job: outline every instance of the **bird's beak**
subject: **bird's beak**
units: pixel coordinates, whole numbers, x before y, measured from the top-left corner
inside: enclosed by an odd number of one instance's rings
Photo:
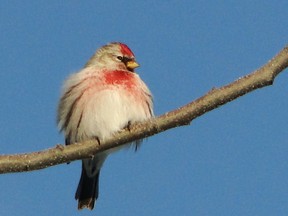
[[[135,60],[131,60],[127,62],[126,65],[128,69],[132,69],[132,70],[140,66]]]

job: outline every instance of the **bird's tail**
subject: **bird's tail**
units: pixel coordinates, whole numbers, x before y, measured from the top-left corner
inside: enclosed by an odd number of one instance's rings
[[[91,210],[94,208],[95,201],[96,201],[98,197],[99,187],[99,182],[100,168],[96,175],[92,176],[94,177],[89,177],[86,172],[84,166],[84,164],[82,164],[82,171],[80,180],[78,186],[75,196],[75,199],[78,200],[78,209],[80,210],[84,208],[87,208]]]

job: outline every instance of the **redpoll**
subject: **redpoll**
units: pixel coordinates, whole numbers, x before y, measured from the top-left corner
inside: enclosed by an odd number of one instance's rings
[[[127,45],[120,43],[111,43],[100,48],[96,52],[86,64],[84,68],[78,72],[72,75],[65,81],[63,91],[58,108],[58,116],[57,120],[60,130],[65,132],[65,141],[67,145],[91,139],[97,139],[100,143],[111,137],[117,132],[135,122],[143,121],[153,117],[153,105],[151,93],[145,84],[135,72],[134,69],[139,66],[135,59],[134,55]],[[92,159],[86,159],[82,160],[82,172],[78,187],[75,196],[78,201],[78,209],[87,208],[93,210],[95,201],[98,197],[98,185],[100,170],[107,156],[116,149],[108,150],[95,155]]]

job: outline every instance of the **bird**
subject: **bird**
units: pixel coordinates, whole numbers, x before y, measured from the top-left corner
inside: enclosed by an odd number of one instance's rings
[[[70,75],[64,82],[57,112],[57,122],[60,132],[63,132],[65,137],[65,144],[67,145],[92,139],[96,139],[100,143],[112,137],[118,132],[128,127],[134,123],[144,121],[154,117],[153,108],[153,97],[148,87],[136,72],[135,68],[139,67],[134,55],[130,48],[125,44],[120,42],[113,42],[105,45],[96,50],[96,51],[81,70]],[[78,210],[86,208],[92,210],[99,195],[99,182],[100,170],[105,160],[109,154],[120,149],[119,147],[98,153],[91,158],[83,159],[81,175],[74,199],[78,200]],[[132,143],[128,143],[126,146],[134,145],[136,150],[142,140],[139,140]]]

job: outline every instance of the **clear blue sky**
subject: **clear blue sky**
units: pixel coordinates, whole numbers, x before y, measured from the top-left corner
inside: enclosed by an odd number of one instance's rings
[[[155,96],[155,113],[159,115],[183,105],[203,95],[213,87],[219,87],[241,77],[262,65],[284,47],[288,40],[287,0],[271,1],[221,1],[139,1],[67,1],[25,1],[1,1],[0,14],[0,90],[1,94],[0,117],[0,154],[28,152],[49,148],[63,142],[63,135],[58,133],[55,121],[56,109],[63,80],[71,73],[79,70],[98,47],[111,41],[120,41],[128,44],[134,52],[141,67],[138,72]],[[18,216],[85,215],[166,216],[183,215],[220,216],[243,215],[247,216],[288,215],[288,135],[287,131],[288,115],[288,76],[287,71],[278,76],[273,86],[254,92],[213,111],[193,121],[191,125],[171,130],[147,139],[137,154],[128,149],[112,155],[106,162],[102,170],[100,182],[100,197],[93,212],[86,210],[78,212],[74,195],[80,174],[80,161],[29,173],[7,174],[0,176],[1,195],[0,204],[0,215]]]

